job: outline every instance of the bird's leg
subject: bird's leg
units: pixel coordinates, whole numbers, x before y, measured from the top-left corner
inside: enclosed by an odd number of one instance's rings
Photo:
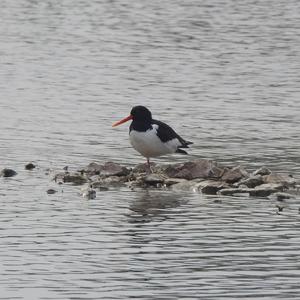
[[[153,173],[153,171],[151,167],[150,160],[147,156],[147,163],[150,173]]]

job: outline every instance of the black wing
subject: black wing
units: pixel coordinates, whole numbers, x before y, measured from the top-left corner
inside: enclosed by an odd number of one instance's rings
[[[159,138],[160,138],[162,142],[166,142],[171,140],[177,138],[181,144],[178,148],[188,148],[188,144],[189,145],[194,143],[185,140],[181,137],[168,125],[160,121],[156,120],[152,120],[152,123],[158,125],[157,134]]]

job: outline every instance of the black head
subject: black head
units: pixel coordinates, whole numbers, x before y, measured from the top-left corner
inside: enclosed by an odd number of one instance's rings
[[[146,107],[142,106],[137,106],[133,107],[130,114],[132,117],[133,121],[144,122],[151,122],[152,120],[152,115],[151,113]]]

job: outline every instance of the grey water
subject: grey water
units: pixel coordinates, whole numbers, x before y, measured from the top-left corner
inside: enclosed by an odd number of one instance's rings
[[[284,1],[222,0],[196,1],[62,0],[18,0],[1,0],[0,5],[0,158],[0,166],[14,168],[18,173],[17,177],[0,179],[0,299],[287,299],[300,299],[300,230],[299,197],[284,203],[284,210],[279,213],[274,200],[260,198],[207,196],[195,193],[149,190],[112,189],[97,193],[96,199],[86,200],[79,195],[80,187],[54,184],[48,173],[67,166],[74,171],[91,162],[116,161],[131,167],[144,161],[128,144],[128,124],[113,129],[110,124],[128,115],[132,106],[140,104],[149,107],[156,118],[168,123],[185,138],[194,142],[188,156],[166,156],[155,160],[156,164],[201,158],[212,159],[226,165],[242,165],[250,171],[264,165],[277,172],[287,173],[299,178],[300,166],[299,150],[300,104],[300,4],[298,0]],[[32,160],[39,167],[32,171],[24,171],[24,165]],[[59,193],[47,195],[47,188],[55,188]]]

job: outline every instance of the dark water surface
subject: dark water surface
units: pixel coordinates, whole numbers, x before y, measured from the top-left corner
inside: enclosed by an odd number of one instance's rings
[[[201,1],[192,0],[184,1],[70,1],[1,0],[0,5],[0,89],[1,167],[12,167],[19,173],[15,178],[1,179],[0,188],[1,204],[0,213],[0,299],[260,299],[298,299],[300,274],[299,197],[286,203],[282,213],[277,213],[276,203],[267,199],[212,197],[197,194],[162,191],[130,191],[124,188],[98,192],[95,200],[86,200],[80,196],[78,187],[55,185],[45,173],[47,168],[60,169],[68,164],[72,170],[91,162],[113,160],[131,166],[144,160],[129,146],[127,125],[112,129],[113,122],[127,115],[134,104],[148,105],[155,117],[170,124],[185,138],[194,142],[190,158],[210,158],[226,164],[241,164],[250,170],[265,165],[274,170],[293,174],[298,178],[300,171],[299,138],[300,116],[300,4],[299,0],[283,1],[227,1],[223,0]],[[159,163],[185,160],[187,157],[171,156],[157,159]],[[32,172],[24,171],[24,164],[32,160],[40,167]],[[47,195],[46,190],[52,186],[59,191],[54,195]]]

